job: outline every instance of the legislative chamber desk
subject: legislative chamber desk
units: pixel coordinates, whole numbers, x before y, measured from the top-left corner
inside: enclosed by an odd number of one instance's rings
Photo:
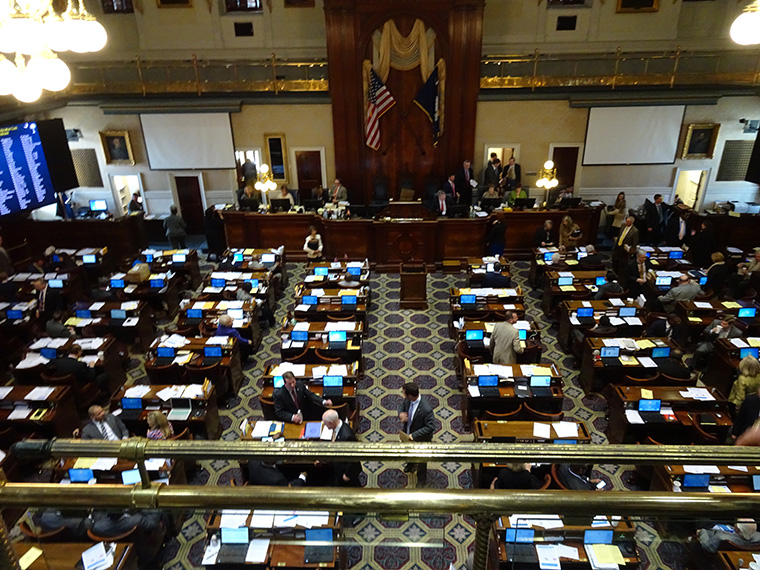
[[[551,316],[555,308],[563,301],[570,300],[579,295],[584,295],[590,292],[589,299],[597,290],[595,282],[598,277],[606,277],[606,270],[598,271],[575,270],[573,271],[549,271],[545,272],[543,282],[542,309],[547,316]],[[559,286],[558,282],[559,278],[565,276],[572,277],[572,284]]]
[[[147,249],[142,251],[138,259],[146,263],[149,255],[151,260],[149,263],[151,273],[164,273],[171,271],[185,279],[188,284],[185,288],[190,289],[196,289],[200,283],[201,277],[199,266],[198,252],[194,249],[160,250]],[[175,261],[174,254],[185,255],[185,261]]]
[[[42,553],[26,570],[71,570],[75,568],[81,568],[81,557],[83,552],[94,545],[89,542],[70,543],[60,542],[15,542],[13,547],[17,556],[21,557],[33,548],[41,549]],[[125,543],[116,543],[116,549],[114,557],[114,565],[108,570],[138,570],[138,560],[133,545]]]
[[[303,244],[311,225],[321,234],[327,257],[348,255],[351,259],[368,259],[376,264],[379,271],[397,271],[399,263],[412,259],[432,267],[436,262],[482,256],[485,250],[487,226],[494,218],[505,221],[505,255],[510,259],[530,259],[534,231],[541,227],[546,219],[551,219],[556,229],[565,215],[569,214],[592,243],[598,231],[601,208],[581,207],[568,210],[531,210],[515,212],[498,211],[487,217],[457,219],[435,218],[418,202],[393,202],[375,219],[326,220],[315,214],[263,214],[235,211],[225,211],[221,213],[224,220],[227,242],[230,247],[277,247],[284,243],[286,255],[291,259],[306,260]]]
[[[703,383],[716,388],[724,394],[729,394],[735,380],[741,358],[741,350],[736,344],[744,344],[748,348],[760,348],[760,337],[743,337],[739,339],[717,339],[714,343],[714,350],[702,377]]]
[[[611,324],[617,328],[616,337],[625,337],[641,336],[643,332],[643,323],[641,319],[641,312],[635,304],[625,301],[616,299],[614,305],[610,300],[576,301],[563,301],[559,308],[560,312],[558,341],[562,349],[566,352],[570,352],[573,344],[573,331],[591,328],[598,323],[602,316],[608,316],[611,320]],[[577,316],[577,310],[584,308],[592,308],[594,313],[594,322],[578,321]],[[635,309],[637,321],[624,321],[625,317],[619,317],[620,308]]]
[[[756,466],[737,467],[725,466],[714,466],[701,466],[696,470],[704,472],[704,467],[710,467],[713,472],[709,474],[709,484],[721,487],[727,486],[732,493],[754,493],[752,476],[760,475],[760,468]],[[674,482],[681,485],[681,490],[686,491],[682,486],[684,475],[695,472],[694,467],[689,471],[682,465],[655,465],[649,491],[669,492],[674,490]]]
[[[726,570],[747,570],[749,563],[754,561],[753,554],[760,556],[760,548],[758,548],[753,551],[720,550],[717,554],[723,569]]]
[[[760,336],[760,305],[753,301],[745,301],[741,300],[731,301],[707,300],[709,301],[679,301],[676,305],[676,312],[682,319],[683,323],[687,326],[688,334],[696,339],[701,335],[706,327],[712,324],[719,314],[730,314],[736,316],[742,308],[756,308],[756,316],[750,318],[740,317],[736,319],[746,324],[746,334],[750,336]]]
[[[43,400],[35,399],[31,400],[26,398],[37,386],[23,386],[15,385],[0,401],[0,428],[4,430],[12,430],[22,437],[28,437],[31,433],[40,438],[49,438],[53,437],[66,438],[71,437],[74,430],[80,427],[80,420],[77,414],[73,392],[69,386],[50,386],[52,392]],[[23,407],[27,407],[31,410],[26,417],[14,417],[23,414],[19,410]]]

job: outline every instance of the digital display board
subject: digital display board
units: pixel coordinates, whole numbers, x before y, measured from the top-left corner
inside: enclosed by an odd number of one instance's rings
[[[30,122],[22,124],[0,127],[0,216],[27,210],[32,210],[55,202],[55,193],[36,122]]]

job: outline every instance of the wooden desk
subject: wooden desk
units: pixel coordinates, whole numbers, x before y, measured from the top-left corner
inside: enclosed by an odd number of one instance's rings
[[[760,474],[760,467],[756,466],[747,466],[748,472],[738,471],[726,466],[717,466],[721,474],[710,474],[710,483],[721,483],[725,484],[735,493],[750,493],[754,492],[752,481],[752,476]],[[654,468],[654,474],[650,486],[650,491],[660,491],[669,492],[674,490],[674,481],[683,482],[683,476],[687,473],[683,465],[656,465]]]
[[[178,314],[177,327],[183,329],[192,329],[194,334],[199,334],[201,330],[210,331],[216,330],[220,316],[226,314],[229,309],[241,309],[243,313],[242,326],[232,326],[242,337],[251,341],[252,351],[258,350],[263,336],[260,326],[259,321],[261,311],[258,305],[247,302],[220,300],[222,301],[199,301],[194,299],[181,301]],[[194,318],[190,319],[187,315],[188,310],[199,310],[203,313],[201,319]],[[233,320],[233,325],[237,324]]]
[[[676,313],[680,316],[687,327],[689,336],[698,338],[707,326],[711,325],[719,313],[737,315],[741,308],[756,308],[756,316],[752,318],[743,318],[739,319],[747,325],[746,333],[750,336],[760,336],[760,305],[752,301],[726,301],[711,300],[702,302],[688,301],[679,301],[676,306]]]
[[[553,443],[557,440],[571,440],[576,443],[582,443],[586,444],[591,442],[591,438],[585,424],[581,422],[568,422],[578,426],[578,436],[559,437],[554,430],[549,438],[541,438],[534,435],[534,424],[539,423],[547,423],[551,425],[556,422],[512,421],[475,419],[473,423],[473,434],[476,442],[488,442],[495,438],[502,440],[507,439],[509,443]]]
[[[53,386],[53,392],[44,400],[26,400],[27,395],[37,386],[17,386],[12,387],[11,392],[0,401],[0,427],[14,429],[21,435],[27,436],[35,432],[40,438],[49,438],[54,437],[67,438],[71,437],[73,430],[80,427],[80,420],[77,413],[73,394],[69,386]],[[25,419],[17,419],[9,418],[15,403],[23,402],[33,410]],[[37,409],[47,409],[44,415],[37,419],[30,418]]]
[[[570,352],[572,347],[574,330],[591,328],[592,324],[572,324],[571,319],[580,308],[592,308],[594,312],[594,320],[596,324],[604,314],[613,318],[618,317],[620,307],[633,308],[637,311],[635,316],[643,321],[638,325],[630,325],[625,322],[623,324],[617,323],[617,337],[642,337],[644,325],[642,313],[635,304],[623,300],[621,306],[614,306],[609,300],[563,301],[559,306],[559,331],[557,339],[561,348],[566,352]]]
[[[308,310],[298,310],[294,308],[294,318],[299,321],[317,322],[338,321],[355,321],[361,323],[364,338],[368,337],[368,326],[367,313],[370,307],[371,294],[368,285],[360,288],[352,289],[319,288],[323,294],[319,295],[317,305],[309,305]],[[314,296],[314,289],[302,285],[296,285],[295,294],[295,308],[303,305],[303,296]],[[342,305],[342,297],[346,294],[353,294],[355,291],[357,299],[357,305]]]
[[[195,290],[200,284],[201,280],[197,250],[192,249],[176,250],[157,250],[147,249],[142,251],[139,257],[141,261],[146,262],[146,255],[152,255],[152,260],[149,264],[152,273],[164,273],[170,270],[174,273],[185,279],[188,284],[186,288]],[[184,262],[174,262],[172,258],[173,254],[183,254],[187,257]]]
[[[89,310],[94,321],[88,324],[78,323],[74,325],[81,334],[83,327],[92,325],[100,335],[111,334],[117,339],[130,345],[137,345],[141,351],[146,351],[155,338],[156,332],[152,311],[146,302],[138,301],[137,309],[125,309],[126,303],[109,301],[93,303],[84,310]],[[137,324],[130,326],[124,326],[123,321],[111,319],[111,310],[125,310],[127,318],[137,317]]]
[[[159,310],[166,310],[169,317],[175,316],[177,308],[179,304],[179,280],[175,277],[168,280],[164,287],[160,288],[151,288],[149,282],[137,284],[135,289],[128,293],[126,289],[117,289],[117,298],[124,300],[144,301]],[[128,286],[131,284],[124,284]]]
[[[732,344],[731,339],[717,339],[714,343],[714,349],[709,362],[702,377],[702,381],[707,385],[717,388],[721,393],[729,394],[732,388],[737,370],[741,361],[739,348]],[[743,337],[735,340],[742,340],[748,344],[750,340],[756,345],[759,339],[756,337]]]
[[[572,296],[596,290],[595,282],[597,277],[606,277],[606,271],[570,271],[562,273],[572,273],[573,280],[573,284],[561,288],[557,283],[560,277],[557,271],[547,271],[544,275],[543,285],[542,308],[546,316],[551,316],[558,304],[566,300],[571,300]]]
[[[606,433],[611,443],[645,442],[647,435],[658,441],[664,440],[687,445],[693,441],[691,428],[701,416],[711,418],[715,425],[707,427],[702,423],[703,429],[709,429],[718,437],[719,441],[723,441],[732,427],[732,423],[725,398],[714,388],[708,389],[716,400],[704,401],[684,397],[680,393],[683,387],[659,386],[649,386],[643,387],[612,385],[608,393],[609,411],[609,420]],[[672,406],[675,415],[665,422],[637,424],[630,424],[625,413],[625,409],[637,409],[642,389],[651,390],[654,399],[661,400],[663,407]]]
[[[485,277],[488,264],[485,260],[489,258],[483,257],[471,257],[466,259],[467,267],[467,271],[468,283],[470,287],[476,287],[480,285]],[[500,275],[507,278],[511,278],[509,261],[502,255],[497,259],[501,267]]]
[[[756,554],[760,555],[760,547],[756,551],[734,551],[720,550],[717,554],[719,559],[725,570],[746,570],[750,562],[754,560],[752,555]]]
[[[509,545],[506,544],[504,539],[500,537],[499,542],[500,568],[504,570],[521,570],[534,569],[538,567],[538,558],[536,557],[534,562],[513,561],[509,554]],[[560,561],[563,567],[589,567],[590,563],[582,539],[576,540],[563,541],[562,544],[569,546],[574,547],[578,550],[579,560],[574,560],[560,557]],[[639,560],[633,542],[633,537],[630,537],[629,542],[632,552],[631,556],[624,556],[625,564],[622,568],[638,568]]]
[[[45,543],[17,542],[12,544],[16,554],[19,558],[33,547],[40,548],[43,552],[26,570],[71,570],[80,562],[82,553],[94,544],[86,542],[80,543],[65,543],[59,542]],[[117,543],[112,570],[138,570],[138,562],[133,545],[125,543]]]
[[[161,479],[168,477],[170,485],[187,485],[187,479],[185,473],[184,460],[168,460],[158,469],[154,470],[148,469],[148,473],[151,480]],[[93,475],[96,480],[97,484],[123,485],[122,472],[137,469],[138,467],[136,462],[123,459],[117,459],[116,464],[108,470],[93,469]],[[69,470],[74,468],[79,458],[69,457],[55,461],[53,468],[56,480],[61,481],[69,476]]]
[[[582,269],[579,265],[579,255],[585,253],[575,247],[562,252],[556,247],[550,248],[533,248],[529,273],[529,284],[534,288],[542,288],[544,275],[546,271],[551,271],[555,269],[553,263],[547,262],[544,254],[552,256],[559,253],[560,262],[569,266],[570,270],[578,270]]]
[[[283,340],[281,346],[281,358],[285,361],[293,360],[299,358],[305,363],[325,363],[317,357],[316,350],[330,358],[337,358],[337,363],[349,363],[359,361],[361,371],[363,366],[361,339],[364,333],[362,322],[346,322],[341,323],[309,322],[308,335],[309,340],[301,347],[290,346],[290,336],[294,327],[290,322],[280,330],[281,337],[289,340]],[[346,331],[347,343],[343,346],[331,346],[327,339],[327,326],[333,324],[339,324],[347,326],[354,325],[353,330]]]

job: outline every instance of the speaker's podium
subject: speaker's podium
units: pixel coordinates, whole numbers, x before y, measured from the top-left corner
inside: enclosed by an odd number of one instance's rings
[[[428,308],[427,301],[427,291],[426,286],[427,272],[425,262],[417,262],[411,261],[400,263],[400,309],[424,310]]]

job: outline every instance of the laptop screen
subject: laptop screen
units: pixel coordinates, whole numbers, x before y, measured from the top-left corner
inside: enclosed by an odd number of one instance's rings
[[[482,375],[478,377],[478,385],[484,387],[494,387],[498,386],[498,375]]]
[[[344,305],[356,305],[357,303],[357,296],[355,295],[345,295],[341,296],[341,303]]]
[[[317,305],[318,303],[318,297],[313,295],[306,295],[302,297],[302,303],[308,305]]]
[[[222,346],[204,346],[204,356],[210,358],[222,358]]]
[[[154,259],[154,255],[152,254],[145,254],[145,261],[148,263],[152,263]]]
[[[127,397],[121,399],[121,407],[126,410],[133,409],[142,409],[142,398],[125,398]]]
[[[316,267],[314,270],[314,275],[321,276],[327,276],[328,274],[328,268],[326,267]]]
[[[151,288],[159,288],[159,289],[164,287],[164,280],[162,279],[150,279],[149,284]]]
[[[259,280],[257,279],[246,279],[245,282],[250,283],[252,288],[253,289],[254,289],[258,288],[259,284]]]
[[[273,379],[273,387],[276,389],[284,386],[284,380],[283,376],[279,375],[281,376],[274,376]]]
[[[111,279],[110,282],[110,286],[114,288],[123,288],[125,287],[125,283],[124,279]]]
[[[573,285],[573,277],[559,277],[557,282],[558,286],[569,286]]]
[[[665,358],[669,356],[670,352],[670,347],[657,347],[653,348],[651,356],[653,358]]]
[[[188,309],[187,312],[187,318],[192,319],[202,319],[203,317],[203,311],[200,309]]]
[[[577,444],[577,440],[563,439],[555,439],[553,444]]]
[[[460,304],[465,305],[472,305],[476,304],[477,300],[477,299],[476,295],[466,294],[468,295],[460,295]]]
[[[49,360],[52,360],[57,358],[57,352],[55,348],[41,348],[40,351],[41,356]]]
[[[328,341],[331,343],[336,343],[346,342],[347,338],[346,331],[329,331],[328,336]]]
[[[643,399],[639,400],[638,411],[643,412],[660,412],[661,406],[661,400]]]
[[[530,381],[530,387],[550,387],[551,378],[548,376],[531,376]]]
[[[139,469],[133,469],[131,470],[127,470],[122,472],[122,481],[124,485],[132,485],[140,483],[141,481]]]
[[[7,310],[6,312],[6,316],[8,319],[15,320],[22,319],[23,317],[23,311],[19,310]]]
[[[760,491],[760,475],[753,475],[753,490],[756,491]]]
[[[526,340],[528,331],[525,329],[518,329],[518,336],[519,340]]]
[[[534,529],[517,528],[519,529],[507,528],[506,531],[506,543],[534,543]]]
[[[669,258],[672,259],[682,259],[684,254],[685,253],[681,250],[675,250],[669,252]]]
[[[672,281],[671,277],[665,276],[663,277],[656,277],[656,286],[670,286]]]
[[[600,286],[605,284],[606,282],[606,278],[603,276],[599,276],[601,277],[596,277],[595,282],[596,286]]]
[[[244,313],[243,309],[228,309],[227,311],[227,315],[231,317],[234,320],[242,320],[244,317]]]
[[[490,273],[490,272],[494,272],[494,267],[495,267],[494,263],[488,263],[486,266],[486,271]]]
[[[621,307],[619,310],[619,315],[621,318],[624,317],[635,317],[636,315],[636,307]]]
[[[484,336],[484,331],[481,329],[477,330],[469,330],[465,331],[465,341],[478,341],[483,340]]]
[[[333,542],[333,530],[330,528],[318,528],[316,529],[305,529],[305,540],[308,542]]]
[[[275,263],[276,259],[276,257],[274,253],[265,253],[261,255],[261,262],[265,264],[271,264]]]
[[[60,279],[51,279],[47,281],[49,288],[59,289],[63,288],[63,281]]]
[[[249,543],[249,531],[247,527],[235,528],[231,528],[221,527],[221,544],[245,544]]]
[[[173,358],[175,355],[175,348],[163,346],[159,346],[157,349],[157,358]]]
[[[705,488],[709,486],[710,478],[710,474],[685,474],[683,480],[682,486],[685,488]]]
[[[112,310],[111,311],[111,318],[115,320],[124,320],[128,317],[126,315],[126,311],[121,309],[114,309]]]
[[[186,254],[173,254],[172,257],[172,261],[175,263],[185,263],[186,261]]]
[[[237,264],[243,262],[243,253],[234,253],[233,256],[233,263]]]
[[[586,530],[584,533],[584,544],[611,544],[613,540],[613,530]]]
[[[71,468],[73,469],[69,469],[69,478],[72,483],[86,483],[95,477],[92,469],[75,469]]]
[[[742,359],[750,355],[757,359],[759,356],[760,349],[756,348],[743,348],[741,349],[740,350],[740,358]]]
[[[701,276],[699,280],[699,285],[702,286],[706,284],[707,282],[707,276]]]
[[[580,260],[588,256],[588,253],[585,251],[580,251],[580,249],[577,253],[577,259]]]
[[[614,347],[601,347],[601,358],[614,358],[619,357],[620,348],[616,346]]]
[[[76,318],[83,319],[91,318],[91,312],[88,310],[78,310],[75,312]]]
[[[362,268],[360,267],[353,267],[353,266],[347,268],[347,273],[353,276],[360,276]]]
[[[293,341],[300,342],[304,342],[308,341],[308,331],[297,331],[295,330],[291,332],[291,338]]]
[[[594,313],[594,312],[593,308],[580,308],[578,309],[577,310],[577,317],[580,318],[584,318],[593,317]]]
[[[212,278],[211,281],[211,287],[219,288],[221,287],[225,287],[226,283],[226,280],[222,278]]]
[[[93,264],[97,263],[97,260],[96,255],[83,255],[82,260],[84,264]]]
[[[323,387],[339,387],[343,386],[343,376],[323,376]]]
[[[552,260],[553,252],[545,252],[544,255],[544,261],[547,262],[551,261]]]
[[[755,308],[749,307],[751,308],[743,308],[739,309],[738,313],[738,317],[743,318],[754,318],[756,315],[756,308]]]

